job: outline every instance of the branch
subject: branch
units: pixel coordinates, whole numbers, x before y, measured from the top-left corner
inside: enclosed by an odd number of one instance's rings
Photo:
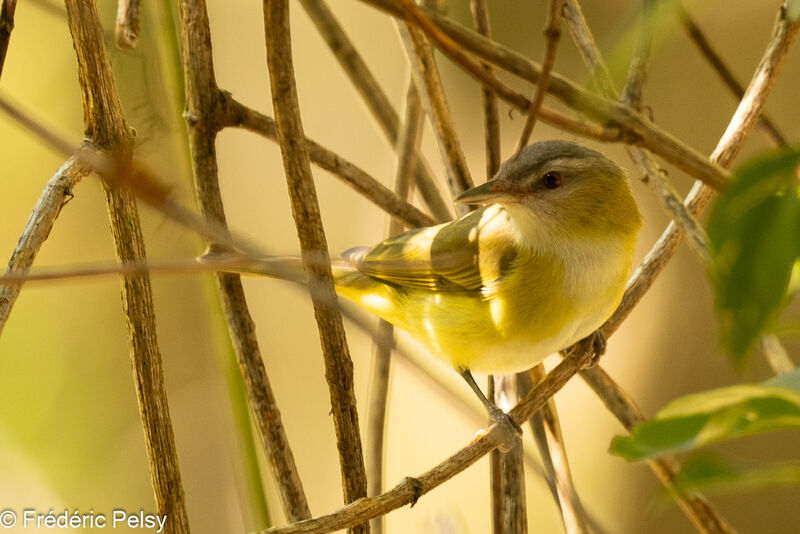
[[[14,19],[17,0],[3,0],[0,10],[0,77],[2,74],[5,59],[10,41],[11,33],[14,27]]]
[[[214,72],[208,16],[203,0],[181,0],[180,5],[181,46],[183,60],[186,100],[185,116],[187,121],[196,194],[207,228],[220,228],[223,235],[219,237],[201,232],[208,243],[223,244],[228,236],[225,214],[219,186],[215,142],[216,135],[223,126],[225,118],[220,105],[222,92],[217,88]],[[221,302],[251,407],[274,480],[276,481],[285,515],[294,521],[310,517],[309,507],[267,375],[255,331],[255,326],[248,308],[243,287],[239,275],[218,272],[216,279]],[[162,207],[161,212],[174,215],[175,211]],[[156,198],[154,204],[159,205],[169,200]]]
[[[341,179],[362,195],[395,219],[412,228],[436,224],[435,220],[383,185],[361,169],[332,151],[318,144],[311,139],[305,138],[311,161],[315,164]],[[241,127],[277,142],[277,135],[274,119],[245,106],[225,95],[225,126]]]
[[[723,59],[715,50],[702,30],[687,11],[684,6],[680,4],[679,11],[681,22],[688,33],[692,41],[696,46],[725,84],[736,97],[741,100],[746,90],[728,67]],[[785,148],[789,146],[784,135],[780,131],[771,118],[764,111],[759,118],[759,125],[767,137],[777,146]]]
[[[368,489],[368,496],[377,496],[384,490],[384,442],[386,430],[386,418],[391,358],[395,345],[393,325],[380,318],[374,339],[375,349],[368,396],[366,454]],[[413,171],[420,143],[423,115],[418,94],[412,80],[410,78],[406,94],[406,103],[405,116],[399,134],[397,150],[397,163],[395,175],[395,193],[402,198],[409,198],[412,188]],[[384,529],[383,517],[372,520],[370,526],[373,534],[381,534]],[[402,231],[402,226],[392,219],[389,225],[388,235],[392,236]]]
[[[350,502],[366,497],[367,486],[353,382],[353,366],[346,340],[341,314],[338,308],[325,304],[336,299],[328,252],[300,116],[291,51],[288,0],[264,0],[264,25],[266,37],[268,68],[277,130],[293,214],[299,238],[304,271],[309,275],[308,282],[319,332],[330,396],[342,476],[345,502]],[[352,533],[369,532],[368,523],[351,528]]]
[[[402,41],[411,66],[412,75],[425,110],[431,122],[445,169],[450,190],[454,198],[474,185],[459,142],[433,53],[432,47],[418,28],[398,23]],[[419,7],[411,0],[401,0],[405,9],[412,13],[419,13]]]
[[[72,190],[90,171],[74,157],[70,157],[54,175],[47,182],[29,218],[25,228],[11,256],[6,270],[6,274],[28,273],[42,245],[49,235],[56,220],[62,209],[72,197]],[[0,334],[1,334],[22,287],[22,282],[12,284],[6,284],[0,285]]]
[[[527,144],[534,126],[546,92],[552,69],[554,65],[557,46],[560,36],[560,27],[561,11],[565,0],[550,0],[547,15],[547,22],[544,30],[545,42],[545,51],[541,71],[535,93],[529,109],[527,118],[522,131],[514,157],[515,159]]]
[[[600,129],[584,125],[583,131],[578,131],[574,124],[557,124],[580,135],[593,136],[602,140],[620,140],[645,147],[692,176],[702,180],[715,189],[721,189],[730,177],[730,173],[629,107],[618,102],[601,97],[582,88],[553,71],[548,87],[548,92],[572,108],[601,123]],[[526,104],[520,103],[520,96],[493,78],[488,78],[478,65],[463,53],[464,49],[526,80],[537,83],[541,74],[541,68],[529,59],[430,10],[422,9],[429,24],[421,26],[440,48],[446,54],[475,78],[504,98],[525,109],[529,107],[527,99],[522,97]],[[363,0],[396,16],[407,17],[390,0]],[[433,35],[446,35],[450,42],[437,42]],[[544,109],[540,112],[542,119],[549,121]],[[614,135],[612,129],[619,129],[619,134]],[[429,29],[434,24],[437,30]],[[413,23],[417,19],[407,19]]]
[[[141,9],[140,0],[118,0],[118,6],[115,27],[115,42],[118,47],[122,49],[131,49],[135,48],[138,42],[141,22]]]
[[[125,276],[122,291],[122,301],[127,323],[133,372],[151,474],[151,480],[159,513],[167,516],[167,531],[175,533],[188,533],[189,529],[177,453],[163,378],[161,357],[158,346],[150,280],[147,274]],[[109,53],[105,43],[97,5],[94,1],[66,0],[68,19],[78,63],[78,75],[83,101],[86,134],[97,147],[113,154],[125,162],[130,162],[133,143],[133,137],[127,126],[115,83]],[[103,184],[117,256],[121,262],[144,261],[146,254],[135,199],[130,190],[113,188],[107,182]]]
[[[394,108],[342,27],[329,8],[322,0],[301,0],[301,4],[356,89],[366,104],[384,135],[394,148],[397,144],[400,126],[398,115]],[[435,183],[435,178],[421,154],[417,154],[416,183],[423,200],[439,223],[453,219],[451,213]]]
[[[484,87],[482,91],[483,112],[485,136],[487,178],[494,176],[502,162],[500,139],[499,118],[497,99],[492,91]],[[471,0],[470,4],[475,27],[480,34],[490,38],[491,34],[488,7],[488,0]],[[481,63],[481,66],[490,77],[494,75],[494,68],[489,63]]]

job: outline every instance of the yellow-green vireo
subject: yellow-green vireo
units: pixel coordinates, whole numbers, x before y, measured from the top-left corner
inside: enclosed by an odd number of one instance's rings
[[[517,157],[505,162],[494,178],[459,195],[458,202],[485,206],[449,223],[413,230],[389,238],[373,247],[350,248],[332,267],[337,293],[416,337],[433,355],[459,371],[494,416],[500,415],[475,384],[470,372],[505,373],[524,370],[591,334],[608,318],[620,302],[628,277],[641,218],[624,172],[604,155],[573,142],[555,140],[535,143],[523,149]]]

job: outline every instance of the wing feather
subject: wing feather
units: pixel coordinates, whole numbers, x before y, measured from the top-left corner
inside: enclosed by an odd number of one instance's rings
[[[502,276],[505,267],[516,256],[516,246],[508,215],[498,206],[491,206],[471,213],[453,222],[431,227],[414,230],[392,237],[367,250],[361,247],[345,252],[344,258],[352,263],[362,273],[405,288],[417,288],[438,291],[477,291]]]

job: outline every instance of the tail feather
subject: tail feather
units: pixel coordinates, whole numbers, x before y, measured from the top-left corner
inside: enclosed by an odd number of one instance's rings
[[[292,256],[275,256],[253,257],[228,253],[220,253],[210,252],[198,257],[199,262],[217,266],[220,271],[256,276],[262,276],[306,284],[307,278],[300,257]],[[335,281],[350,273],[357,271],[351,262],[343,260],[336,260],[330,263]]]

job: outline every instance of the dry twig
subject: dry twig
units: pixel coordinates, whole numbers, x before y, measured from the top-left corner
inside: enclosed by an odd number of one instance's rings
[[[205,227],[221,229],[222,236],[202,233],[209,243],[224,244],[227,237],[226,220],[219,187],[215,143],[216,135],[226,122],[221,104],[224,100],[223,94],[217,87],[214,74],[209,23],[203,0],[181,0],[180,5],[181,37],[186,97],[186,112],[196,194],[205,222]],[[293,521],[310,518],[310,512],[276,402],[269,383],[255,332],[255,326],[250,315],[240,277],[234,274],[220,273],[216,276],[220,298],[251,406],[275,481],[278,487],[284,512]],[[168,199],[156,199],[156,204],[167,201]],[[176,213],[163,208],[164,213]]]
[[[398,115],[394,108],[342,27],[323,0],[301,0],[301,4],[356,89],[372,114],[384,135],[393,147],[397,145],[400,126]],[[417,159],[415,182],[424,202],[438,222],[446,222],[452,218],[450,210],[445,203],[435,182],[434,176],[419,153]]]
[[[40,248],[49,235],[57,217],[72,196],[72,190],[89,172],[88,168],[80,163],[76,157],[70,157],[54,175],[48,181],[32,213],[9,261],[5,274],[20,273],[28,273]],[[0,285],[0,332],[1,334],[22,287],[22,281],[14,284],[6,284]]]
[[[557,45],[560,38],[560,24],[562,7],[565,0],[550,0],[547,15],[547,22],[544,30],[545,42],[545,51],[538,83],[528,113],[515,153],[512,157],[516,158],[528,142],[545,95],[550,76],[555,60]]]
[[[141,22],[141,0],[118,0],[118,6],[115,27],[115,41],[117,46],[122,49],[131,49],[135,48],[138,42]]]
[[[166,531],[174,533],[189,533],[189,528],[175,442],[164,385],[160,351],[158,347],[150,281],[147,274],[128,275],[123,279],[122,299],[128,328],[133,372],[151,474],[151,480],[159,513],[167,516]],[[92,144],[127,163],[131,161],[133,138],[126,123],[116,87],[109,52],[106,46],[97,6],[94,1],[67,0],[66,5],[69,25],[78,62],[78,76],[83,99],[86,134]],[[111,187],[107,182],[103,184],[117,256],[121,262],[145,261],[145,249],[134,195],[128,189]]]
[[[264,22],[267,50],[267,58],[276,126],[289,192],[291,208],[300,243],[303,268],[309,276],[308,281],[321,343],[337,442],[345,502],[351,502],[367,496],[367,485],[353,382],[353,366],[346,340],[341,314],[338,307],[329,305],[336,298],[326,242],[301,121],[293,68],[289,22],[288,0],[264,0]],[[355,533],[369,532],[368,524],[351,525],[350,532]]]
[[[14,19],[17,0],[3,0],[0,10],[0,76],[2,73],[5,59],[10,41],[11,33],[14,27]]]

